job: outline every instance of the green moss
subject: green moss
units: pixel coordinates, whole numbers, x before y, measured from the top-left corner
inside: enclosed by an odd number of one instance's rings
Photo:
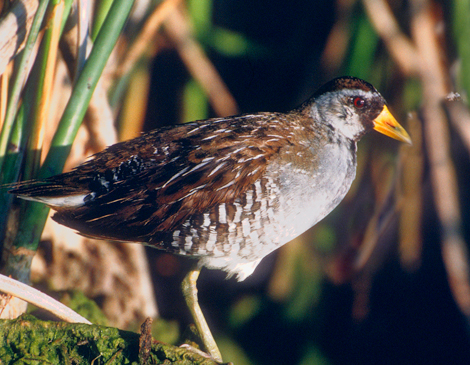
[[[140,334],[108,327],[82,324],[74,324],[39,320],[30,315],[24,315],[14,320],[0,320],[0,364],[72,364],[76,365],[87,364],[139,364],[139,354],[148,353],[146,364],[177,364],[181,365],[198,364],[212,365],[217,363],[183,348],[172,346],[153,340],[149,349],[139,349]]]

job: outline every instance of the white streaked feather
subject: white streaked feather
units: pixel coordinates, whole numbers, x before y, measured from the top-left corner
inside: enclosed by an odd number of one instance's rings
[[[85,202],[84,201],[85,197],[89,194],[81,194],[79,195],[68,196],[52,197],[45,197],[37,196],[33,197],[27,196],[17,196],[20,198],[31,201],[40,202],[53,207],[59,207],[63,208],[68,207],[76,207],[83,206]]]

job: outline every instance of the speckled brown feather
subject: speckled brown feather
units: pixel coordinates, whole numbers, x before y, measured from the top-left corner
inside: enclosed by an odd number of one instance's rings
[[[21,190],[22,195],[59,195],[90,194],[95,191],[97,195],[84,206],[71,208],[55,207],[57,211],[53,218],[58,222],[78,230],[82,235],[126,241],[155,241],[148,236],[161,231],[171,231],[192,215],[207,211],[223,202],[231,202],[264,174],[269,159],[282,147],[290,144],[294,135],[285,133],[290,124],[300,123],[300,119],[293,115],[287,120],[283,114],[263,113],[232,118],[214,119],[151,132],[131,141],[116,144],[97,154],[71,172],[52,177],[44,183],[38,182],[36,186]],[[116,182],[111,183],[107,189],[99,183],[102,177],[111,182],[113,173],[119,175]],[[190,170],[209,158],[213,159],[199,169]],[[171,180],[174,175],[186,168],[186,173]],[[126,222],[125,234],[121,230],[122,222]],[[279,123],[269,123],[275,119]],[[262,137],[271,134],[269,139]],[[126,175],[126,166],[129,171]]]

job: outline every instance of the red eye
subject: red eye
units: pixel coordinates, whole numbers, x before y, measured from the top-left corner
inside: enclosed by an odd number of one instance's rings
[[[365,102],[363,98],[359,97],[355,97],[353,101],[354,106],[357,108],[362,108],[365,104]]]

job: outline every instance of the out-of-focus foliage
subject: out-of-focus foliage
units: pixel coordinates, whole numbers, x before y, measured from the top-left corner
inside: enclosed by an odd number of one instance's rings
[[[453,32],[453,40],[454,38],[458,57],[457,59],[458,65],[458,77],[457,81],[461,84],[462,89],[465,90],[467,100],[468,102],[468,96],[470,92],[470,45],[468,41],[470,34],[470,1],[466,0],[454,0],[452,3],[452,12],[451,25]]]

